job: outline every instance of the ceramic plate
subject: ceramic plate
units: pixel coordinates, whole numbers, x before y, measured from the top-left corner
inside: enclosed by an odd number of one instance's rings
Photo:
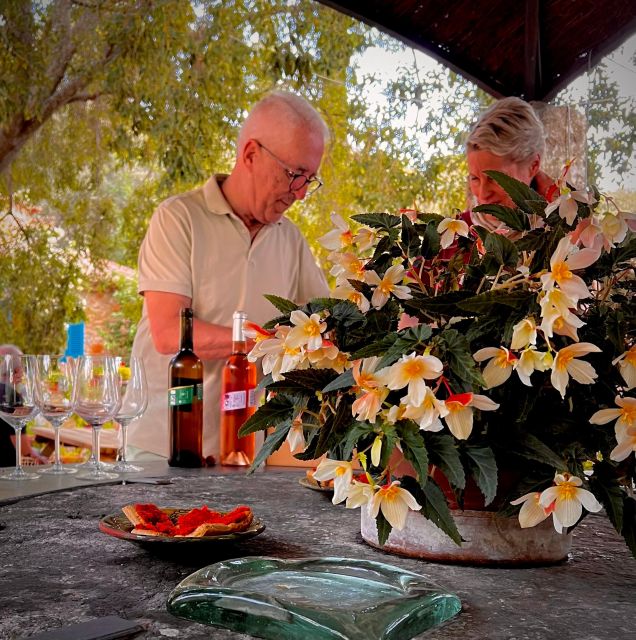
[[[134,526],[123,513],[104,516],[99,523],[99,529],[104,533],[125,540],[142,544],[164,545],[169,544],[179,545],[210,544],[238,541],[256,536],[265,530],[265,525],[255,516],[248,530],[211,536],[197,537],[178,537],[161,535],[157,536],[140,535],[131,533]],[[187,513],[190,509],[164,508],[170,515]]]
[[[333,493],[334,491],[333,487],[323,487],[318,485],[311,482],[305,477],[299,478],[299,483],[304,487],[317,491],[329,493]]]
[[[287,559],[253,556],[217,562],[194,573],[181,582],[169,596],[167,608],[175,616],[273,640],[305,640],[310,637],[325,640],[368,640],[374,638],[389,640],[406,640],[455,616],[462,609],[459,598],[432,583],[426,577],[385,563],[338,557]]]

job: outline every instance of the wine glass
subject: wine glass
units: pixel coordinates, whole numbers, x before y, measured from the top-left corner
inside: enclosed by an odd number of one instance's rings
[[[121,457],[112,469],[119,473],[143,471],[143,468],[128,462],[126,458],[127,440],[127,426],[134,420],[142,415],[146,408],[148,400],[147,393],[147,385],[143,361],[136,357],[131,357],[128,367],[123,359],[119,359],[118,369],[122,402],[120,408],[115,417],[116,421],[120,424],[122,436]]]
[[[21,464],[21,438],[23,427],[39,412],[35,400],[35,381],[36,377],[35,364],[35,357],[28,355],[3,355],[0,360],[0,416],[14,428],[16,436],[16,467],[11,473],[0,475],[1,480],[28,480],[38,478],[38,474],[24,471]]]
[[[95,459],[94,464],[89,464],[89,470],[82,473],[83,477],[93,479],[111,479],[118,478],[117,474],[105,472],[104,467],[100,460],[100,434],[103,424],[113,419],[117,412],[121,402],[119,378],[116,358],[109,356],[81,356],[78,358],[73,408],[74,412],[91,425],[93,432],[93,455]]]
[[[54,430],[55,440],[55,460],[53,466],[42,470],[42,473],[61,475],[76,473],[77,469],[62,465],[60,457],[60,430],[62,423],[73,413],[73,394],[75,382],[75,364],[72,358],[65,356],[40,355],[36,357],[36,374],[35,395],[36,403],[41,413],[51,424]]]

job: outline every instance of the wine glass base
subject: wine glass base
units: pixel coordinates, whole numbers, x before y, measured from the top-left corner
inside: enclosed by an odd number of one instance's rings
[[[119,473],[132,473],[144,471],[143,467],[138,466],[128,462],[119,461],[112,467],[112,471]]]
[[[57,467],[53,465],[52,467],[46,468],[41,470],[40,473],[50,475],[67,475],[77,473],[78,469],[77,468],[73,468],[66,466],[61,466]]]
[[[34,480],[39,478],[39,474],[22,471],[19,472],[15,469],[10,472],[0,472],[0,481],[11,481],[30,480]]]
[[[81,472],[77,477],[78,479],[87,480],[85,479],[93,480],[97,480],[118,479],[119,475],[115,473],[111,473],[104,471],[94,469],[90,471]]]
[[[111,471],[115,464],[101,461],[99,463],[99,467],[96,460],[90,460],[74,467],[82,473],[87,472],[91,472],[94,470],[107,471]]]

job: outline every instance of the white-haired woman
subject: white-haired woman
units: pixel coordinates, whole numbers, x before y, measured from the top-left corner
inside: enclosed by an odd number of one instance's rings
[[[545,136],[543,125],[530,105],[522,99],[515,97],[507,97],[499,100],[485,111],[470,131],[466,144],[466,154],[469,171],[469,188],[477,204],[499,204],[513,208],[514,204],[506,192],[490,177],[484,172],[491,170],[502,172],[530,186],[547,200],[548,192],[554,181],[540,169],[542,157],[545,151]],[[484,213],[472,212],[466,216],[472,224],[483,226],[492,231],[500,228],[504,225],[497,219]]]

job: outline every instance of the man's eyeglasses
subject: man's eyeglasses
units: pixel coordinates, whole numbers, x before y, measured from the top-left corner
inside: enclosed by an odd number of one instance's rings
[[[290,192],[294,192],[299,191],[306,187],[306,196],[310,195],[319,189],[323,184],[321,180],[316,176],[312,177],[308,177],[301,173],[297,173],[288,167],[282,160],[263,144],[257,140],[254,140],[257,144],[271,156],[284,170],[290,180],[289,189]]]

